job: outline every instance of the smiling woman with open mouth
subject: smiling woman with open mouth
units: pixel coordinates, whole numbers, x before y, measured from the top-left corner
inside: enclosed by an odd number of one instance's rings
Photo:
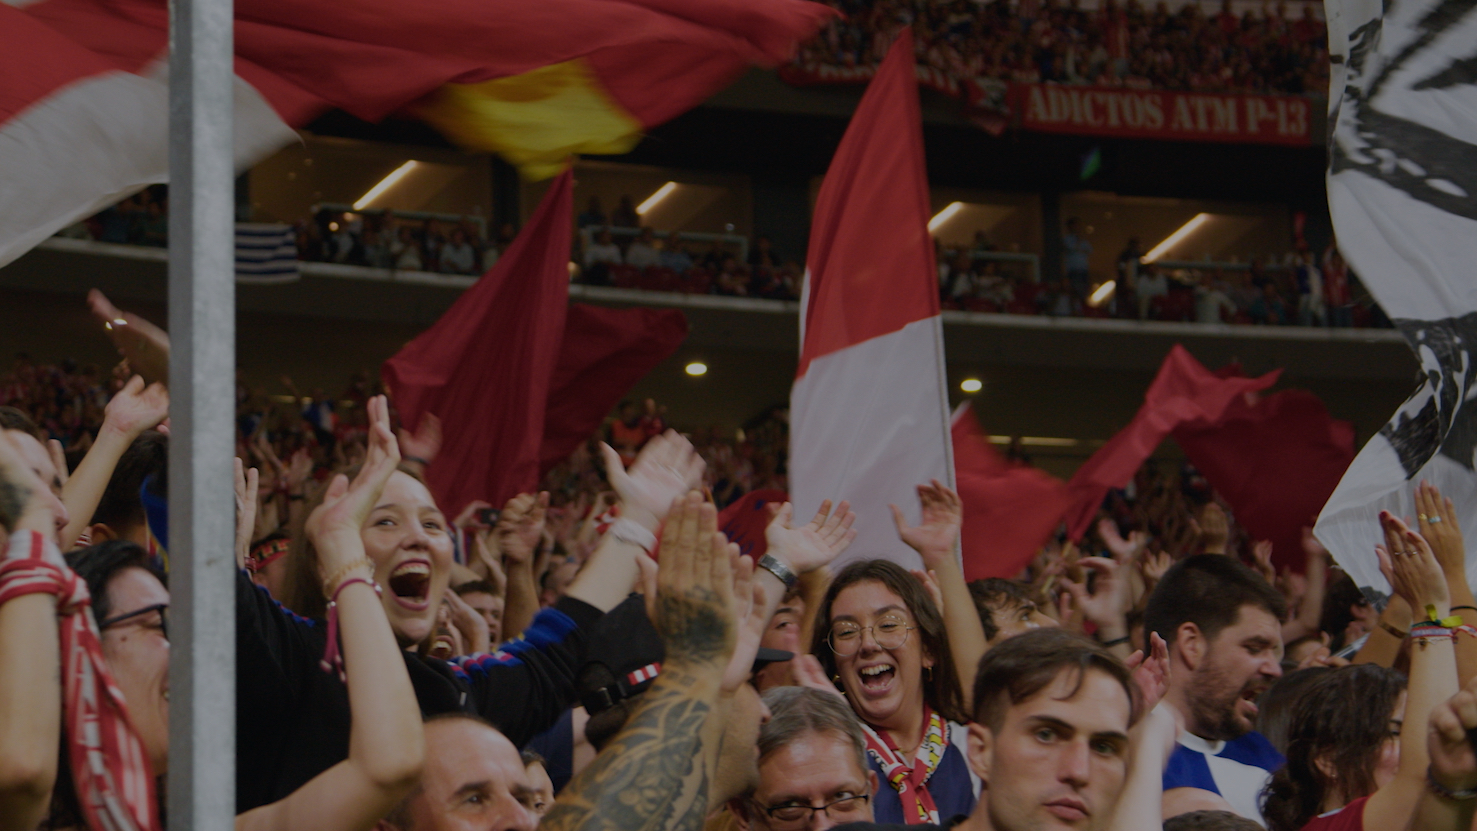
[[[875,797],[874,812],[877,823],[935,824],[972,810],[981,785],[967,763],[962,697],[941,614],[921,583],[900,566],[885,559],[853,562],[836,576],[819,607],[811,649],[866,727],[869,764],[883,783]]]
[[[327,606],[317,572],[317,553],[300,533],[294,538],[282,604],[240,572],[237,592],[238,812],[274,802],[348,755],[350,718],[347,691],[337,672],[324,672]],[[405,661],[423,716],[466,711],[491,721],[517,746],[551,726],[576,699],[575,678],[589,628],[608,610],[624,599],[636,579],[638,546],[608,533],[561,600],[540,612],[522,637],[491,653],[447,659],[405,651]],[[436,633],[437,615],[447,590],[453,558],[449,525],[429,489],[413,472],[401,466],[390,478],[360,532],[389,623],[400,645],[410,651]],[[671,432],[651,440],[628,472],[611,450],[607,462],[612,486],[621,497],[622,515],[655,530],[673,499],[701,481],[703,464],[688,441]],[[379,396],[371,402],[371,452],[399,454],[388,421],[388,404]]]

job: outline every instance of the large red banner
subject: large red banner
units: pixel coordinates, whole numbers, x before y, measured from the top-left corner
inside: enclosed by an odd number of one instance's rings
[[[1017,84],[1012,91],[1012,99],[1022,127],[1038,131],[1138,138],[1307,145],[1311,143],[1311,102],[1307,97],[1198,93],[1039,84]]]
[[[965,101],[970,119],[997,136],[1009,125],[1044,132],[1167,140],[1274,144],[1305,146],[1313,142],[1312,123],[1314,100],[1305,96],[1177,92],[1142,89],[1011,82],[993,78],[959,78],[921,64],[917,67],[919,84]],[[863,83],[874,75],[874,67],[789,66],[779,68],[780,78],[796,86]]]

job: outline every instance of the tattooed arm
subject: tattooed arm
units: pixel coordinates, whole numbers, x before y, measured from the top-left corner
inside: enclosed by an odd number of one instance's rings
[[[623,728],[593,762],[567,786],[541,824],[541,831],[695,831],[703,825],[723,725],[715,710],[725,669],[735,648],[733,572],[738,550],[717,531],[716,509],[694,492],[673,502],[661,537],[657,595],[653,622],[662,635],[667,655],[662,670]]]

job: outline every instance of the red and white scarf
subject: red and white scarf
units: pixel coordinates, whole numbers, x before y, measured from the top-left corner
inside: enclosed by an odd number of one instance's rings
[[[915,753],[912,765],[907,764],[888,733],[864,723],[863,727],[869,755],[878,762],[889,785],[898,793],[903,806],[903,818],[906,824],[940,824],[939,813],[927,785],[948,747],[948,732],[946,720],[925,705],[924,716],[926,725],[923,739]]]
[[[161,828],[150,763],[130,722],[123,697],[103,662],[99,632],[89,608],[91,599],[84,581],[68,568],[52,540],[37,532],[19,531],[11,536],[8,549],[0,559],[0,604],[24,595],[43,593],[56,595],[63,685],[63,715],[70,767],[85,826],[102,831],[157,831]]]

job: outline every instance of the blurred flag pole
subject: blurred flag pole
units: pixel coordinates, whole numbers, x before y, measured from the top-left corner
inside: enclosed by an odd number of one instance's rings
[[[235,356],[233,107],[235,90],[231,0],[170,0],[169,279],[171,434],[168,540],[173,631],[169,680],[171,693],[167,823],[172,831],[231,831],[235,820],[235,678],[233,429]]]

